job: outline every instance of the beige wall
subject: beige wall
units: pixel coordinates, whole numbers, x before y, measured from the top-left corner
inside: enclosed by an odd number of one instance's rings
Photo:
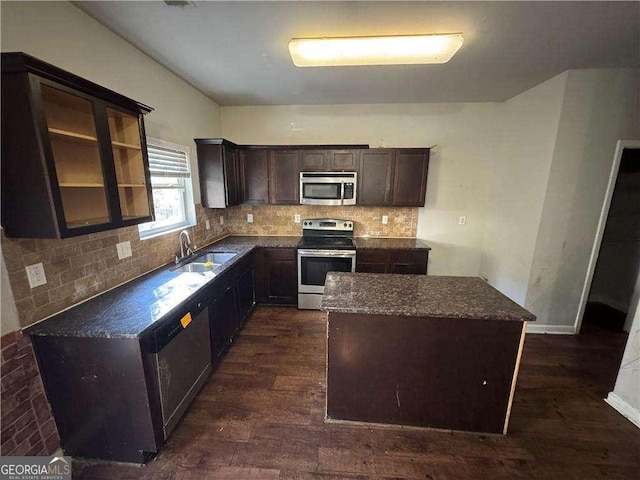
[[[238,143],[257,144],[368,144],[372,147],[426,147],[438,144],[432,151],[428,176],[426,206],[418,210],[417,236],[435,248],[429,266],[430,274],[477,275],[479,270],[487,184],[493,173],[489,168],[495,147],[497,104],[493,103],[475,104],[419,104],[284,106],[222,107],[222,136]],[[459,227],[457,218],[462,215],[467,215],[467,224]],[[392,208],[389,214],[391,223],[397,220]]]
[[[526,298],[524,306],[537,315],[539,324],[556,326],[569,332],[573,331],[580,304],[580,300],[607,186],[617,142],[621,139],[640,139],[639,111],[640,74],[638,70],[624,69],[569,70],[562,109],[540,224],[538,231]]]
[[[556,138],[567,73],[563,73],[503,103],[500,107],[500,126],[496,145],[490,165],[491,182],[486,193],[488,200],[484,233],[482,244],[482,262],[479,272],[495,287],[523,306],[527,290],[536,237],[540,221]]]

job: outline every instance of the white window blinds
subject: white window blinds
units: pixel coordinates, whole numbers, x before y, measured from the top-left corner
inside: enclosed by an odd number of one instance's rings
[[[187,178],[190,176],[189,171],[189,161],[186,153],[182,151],[172,149],[153,145],[148,145],[148,155],[150,171],[151,176],[176,177]]]

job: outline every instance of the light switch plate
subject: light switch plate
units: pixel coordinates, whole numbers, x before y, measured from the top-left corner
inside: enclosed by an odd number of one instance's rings
[[[132,253],[130,241],[127,241],[116,244],[116,246],[118,254],[118,258],[121,260],[132,256]]]
[[[388,224],[388,217],[387,215],[383,215],[382,218],[382,224]]]
[[[467,220],[467,217],[465,216],[460,216],[459,219],[458,224],[461,225],[465,225]]]
[[[253,223],[253,214],[247,214],[247,222],[249,223]]]
[[[38,263],[25,267],[30,287],[32,289],[38,286],[46,284],[47,282],[45,273],[43,263]]]
[[[221,215],[219,218],[220,225],[224,225],[225,219],[223,218],[225,217]]]
[[[299,214],[295,214],[294,217],[294,222],[296,223],[300,223],[301,219],[300,215]]]
[[[209,220],[206,220],[205,223],[206,230],[210,230],[211,227],[210,222]]]

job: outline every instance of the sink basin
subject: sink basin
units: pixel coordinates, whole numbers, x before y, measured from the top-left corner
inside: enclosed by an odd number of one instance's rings
[[[203,264],[208,263],[212,263],[217,266],[222,264],[228,261],[237,255],[236,253],[226,252],[210,252],[199,256],[189,263],[198,263]]]
[[[174,268],[173,271],[188,272],[209,272],[225,263],[237,255],[237,253],[231,252],[209,252],[198,256],[183,265]]]

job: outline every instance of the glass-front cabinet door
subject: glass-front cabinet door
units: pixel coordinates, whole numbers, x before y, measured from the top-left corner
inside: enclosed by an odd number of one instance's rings
[[[138,117],[112,108],[106,108],[116,177],[121,216],[124,221],[150,216],[150,210],[148,186],[145,175],[145,166],[140,136],[140,127]]]
[[[106,224],[111,223],[103,164],[96,128],[93,102],[87,99],[42,83],[41,88],[43,104],[50,144],[61,197],[63,214],[67,229],[71,229],[93,225]]]
[[[6,236],[16,238],[65,238],[139,224],[153,220],[153,209],[143,116],[152,111],[150,107],[21,52],[3,52],[0,88],[2,104],[2,148],[0,202],[0,219]]]

